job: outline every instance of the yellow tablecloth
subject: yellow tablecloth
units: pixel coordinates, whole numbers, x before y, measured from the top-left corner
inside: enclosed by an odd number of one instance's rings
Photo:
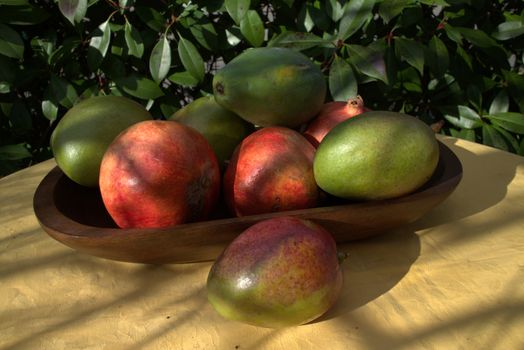
[[[443,141],[459,156],[464,168],[463,180],[454,193],[443,203],[414,224],[371,239],[344,245],[352,256],[343,264],[345,284],[339,303],[323,317],[312,324],[281,330],[264,329],[223,319],[212,308],[206,298],[205,283],[211,263],[153,266],[112,261],[81,254],[53,240],[39,226],[33,214],[32,197],[36,186],[55,163],[51,160],[0,179],[0,349],[334,349],[524,349],[524,158],[488,147],[444,136]]]

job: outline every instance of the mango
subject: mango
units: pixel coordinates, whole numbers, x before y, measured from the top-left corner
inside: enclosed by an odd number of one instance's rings
[[[217,72],[213,79],[213,93],[217,102],[225,108],[234,112],[246,120],[258,126],[283,126],[295,128],[312,119],[320,110],[324,103],[326,92],[326,84],[325,79],[319,67],[301,53],[287,48],[263,47],[248,49],[229,62]]]
[[[435,171],[439,158],[439,147],[433,131],[427,124],[412,116],[390,111],[373,111],[364,113],[342,122],[333,128],[320,143],[314,158],[314,175],[318,186],[331,195],[342,198],[358,200],[375,200],[399,197],[411,193],[426,183]]]
[[[279,328],[300,325],[314,320],[329,310],[340,295],[343,279],[338,257],[336,244],[330,233],[318,225],[310,221],[286,216],[264,220],[252,225],[231,242],[213,264],[208,275],[207,284],[208,300],[218,313],[227,319],[234,320],[257,326],[269,328]]]
[[[217,104],[213,96],[205,96],[196,99],[174,113],[168,119],[173,120],[194,128],[204,136],[213,149],[218,159],[221,168],[225,169],[227,164],[230,159],[233,152],[238,144],[254,130],[253,125],[244,120],[234,113],[225,109]]]
[[[59,167],[70,179],[79,184],[88,187],[97,187],[99,183],[100,164],[108,147],[118,134],[127,128],[139,122],[153,119],[152,115],[141,104],[127,97],[108,95],[101,95],[88,98],[79,102],[69,109],[58,123],[51,136],[50,143],[53,154]]]
[[[320,197],[318,188],[313,175],[313,163],[315,148],[297,131],[283,127],[274,126],[259,129],[244,139],[234,151],[223,178],[223,194],[226,203],[231,212],[237,216],[242,216],[311,208],[316,206]]]

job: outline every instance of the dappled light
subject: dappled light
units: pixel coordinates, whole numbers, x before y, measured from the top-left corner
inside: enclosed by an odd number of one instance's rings
[[[131,349],[303,350],[524,349],[524,157],[524,10],[522,1],[406,0],[251,1],[247,0],[193,1],[0,0],[0,349]],[[247,245],[230,244],[251,227]],[[147,118],[152,129],[128,128]],[[252,141],[254,136],[272,132],[276,135]],[[312,229],[320,238],[309,239]]]
[[[342,264],[344,283],[342,293],[333,307],[321,317],[302,326],[273,330],[225,320],[207,302],[206,280],[212,262],[163,265],[150,265],[116,262],[80,253],[55,241],[40,228],[32,211],[32,196],[38,182],[55,164],[50,161],[3,179],[0,183],[3,228],[0,240],[0,329],[2,333],[0,348],[70,348],[72,344],[95,348],[105,347],[130,349],[159,348],[280,349],[324,347],[344,350],[349,344],[358,349],[408,349],[424,347],[461,348],[512,348],[524,342],[519,331],[524,321],[524,290],[522,286],[523,243],[517,234],[522,228],[522,159],[510,154],[451,138],[442,138],[443,142],[460,157],[465,177],[451,196],[419,221],[372,238],[338,245],[340,251],[348,253],[348,257]]]

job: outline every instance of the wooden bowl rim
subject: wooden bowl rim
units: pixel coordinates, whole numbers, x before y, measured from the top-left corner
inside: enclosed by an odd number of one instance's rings
[[[358,208],[371,208],[406,201],[413,201],[420,197],[444,191],[452,192],[461,180],[462,176],[462,164],[456,155],[445,145],[440,141],[438,141],[440,149],[440,161],[444,168],[436,183],[424,186],[408,195],[391,199],[357,202],[337,205],[323,206],[307,209],[271,213],[239,217],[231,217],[177,225],[172,227],[158,228],[140,228],[127,229],[91,226],[77,222],[66,216],[57,208],[54,196],[55,187],[61,177],[65,176],[57,165],[42,179],[36,190],[33,199],[33,204],[35,215],[42,226],[72,237],[84,237],[88,235],[93,238],[111,235],[130,235],[138,233],[142,234],[167,232],[174,233],[187,230],[202,230],[211,226],[226,226],[232,223],[243,223],[248,224],[271,218],[283,216],[306,216],[310,214],[314,214]],[[447,173],[447,177],[442,179]]]

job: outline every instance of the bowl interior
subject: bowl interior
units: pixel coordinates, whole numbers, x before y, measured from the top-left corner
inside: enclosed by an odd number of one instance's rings
[[[100,192],[97,188],[90,188],[79,185],[75,183],[62,173],[56,177],[56,181],[53,187],[54,204],[60,213],[73,221],[83,225],[105,228],[118,228],[104,207]],[[374,205],[379,206],[382,202],[385,206],[392,201],[408,198],[427,191],[454,178],[455,177],[462,174],[462,168],[458,159],[451,150],[439,141],[440,151],[440,156],[438,164],[431,178],[421,187],[415,191],[403,197],[388,200],[378,201],[373,201]],[[327,195],[318,208],[335,206],[356,205],[364,203],[362,202],[342,199]],[[220,201],[218,206],[209,221],[219,220],[229,218],[233,218],[227,211],[222,201]]]
[[[92,255],[115,260],[146,263],[176,263],[214,259],[230,241],[248,227],[261,220],[279,216],[292,216],[316,222],[332,233],[337,242],[344,242],[373,236],[414,221],[424,215],[450,195],[461,180],[462,174],[462,167],[456,155],[440,141],[440,156],[438,165],[433,175],[424,186],[405,196],[386,200],[360,202],[344,200],[327,196],[321,205],[315,208],[283,212],[270,213],[236,218],[229,215],[222,203],[209,220],[158,229],[119,229],[104,207],[99,190],[78,185],[65,176],[59,168],[55,167],[42,181],[36,190],[33,203],[35,214],[44,230],[53,238],[68,246]]]

